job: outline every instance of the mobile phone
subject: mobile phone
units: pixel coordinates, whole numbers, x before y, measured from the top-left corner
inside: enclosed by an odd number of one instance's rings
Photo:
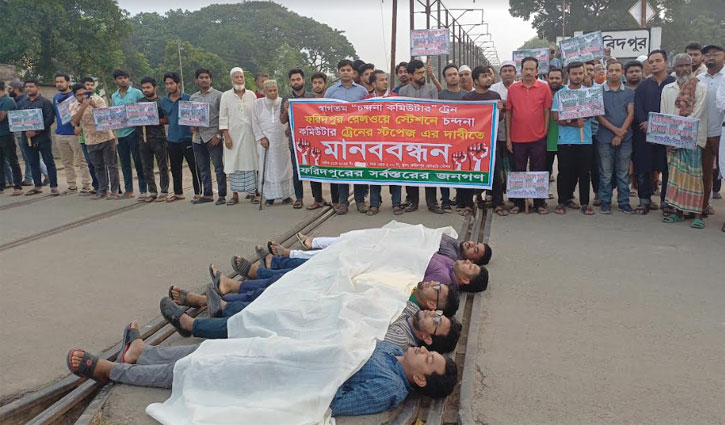
[[[86,98],[90,98],[92,95],[92,93],[90,92],[86,92],[86,95],[85,93]]]

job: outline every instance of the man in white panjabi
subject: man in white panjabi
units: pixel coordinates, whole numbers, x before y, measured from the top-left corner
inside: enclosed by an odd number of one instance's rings
[[[264,84],[265,97],[256,100],[254,107],[254,116],[253,125],[255,137],[258,144],[258,158],[260,169],[260,191],[265,198],[268,205],[272,205],[275,200],[281,199],[286,204],[292,204],[293,184],[292,166],[288,143],[284,131],[285,127],[280,122],[280,115],[281,99],[278,95],[278,88],[276,80],[267,80]]]
[[[255,93],[245,89],[245,78],[243,70],[236,66],[230,72],[233,88],[223,93],[221,98],[220,105],[219,127],[224,136],[224,170],[228,177],[233,197],[227,201],[227,205],[236,205],[239,201],[239,193],[246,193],[253,203],[259,203],[259,199],[256,195],[258,162],[257,144],[253,127],[253,119],[256,97]]]

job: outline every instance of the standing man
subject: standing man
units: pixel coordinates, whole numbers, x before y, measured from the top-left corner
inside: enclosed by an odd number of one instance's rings
[[[304,193],[302,181],[299,178],[297,167],[297,162],[295,152],[296,147],[293,144],[292,137],[290,132],[289,115],[289,98],[285,97],[282,101],[282,107],[280,113],[280,121],[285,127],[285,136],[287,137],[290,151],[293,173],[293,183],[295,195],[295,201],[293,205],[294,210],[303,208],[303,197]],[[305,79],[304,72],[300,69],[291,69],[288,73],[289,84],[292,89],[292,98],[313,98],[314,94],[305,92]]]
[[[134,198],[133,182],[132,159],[136,169],[140,195],[137,200],[142,201],[146,198],[147,186],[143,174],[143,167],[140,156],[139,147],[139,139],[134,127],[127,127],[116,130],[116,134],[118,138],[118,150],[124,182],[124,198]],[[141,91],[131,86],[130,77],[126,71],[119,69],[113,70],[113,77],[118,89],[111,95],[112,106],[120,106],[138,102],[143,96]]]
[[[41,109],[43,114],[44,126],[44,130],[30,131],[23,132],[30,146],[28,150],[28,155],[30,160],[34,183],[35,187],[24,194],[27,196],[37,194],[42,192],[41,185],[40,156],[47,166],[50,183],[50,194],[53,196],[59,196],[57,185],[57,173],[52,151],[52,142],[50,134],[51,127],[54,122],[54,111],[52,103],[41,95],[38,82],[34,80],[26,80],[24,86],[28,98],[24,101],[19,109]]]
[[[22,176],[17,157],[14,133],[9,132],[8,111],[17,109],[15,101],[5,93],[5,85],[4,81],[0,81],[0,164],[4,164],[7,160],[12,172],[14,190],[11,196],[17,196],[23,193],[21,184]],[[0,193],[4,193],[4,183],[6,179],[4,166],[0,166],[0,180],[3,184],[0,188]]]
[[[705,45],[702,50],[705,60],[707,71],[698,75],[698,80],[707,86],[707,117],[708,123],[706,144],[702,153],[702,167],[704,187],[703,212],[705,216],[714,213],[710,204],[710,197],[713,192],[714,180],[720,177],[715,163],[717,160],[722,131],[723,113],[716,105],[718,88],[721,84],[725,84],[725,54],[721,46],[713,45]]]
[[[629,173],[632,150],[632,132],[631,125],[634,119],[634,91],[622,83],[622,64],[618,60],[607,64],[607,81],[603,86],[603,95],[605,114],[597,117],[599,124],[596,141],[596,148],[599,152],[600,158],[600,185],[599,190],[601,202],[600,213],[605,214],[611,214],[612,182],[613,175],[616,171],[617,202],[619,210],[626,214],[635,213],[629,202]]]
[[[314,98],[323,98],[327,87],[327,77],[324,73],[318,72],[312,75],[311,79]],[[324,200],[322,193],[322,183],[318,182],[310,181],[311,190],[315,202],[305,208],[309,210],[314,210],[331,204]],[[339,195],[337,190],[338,186],[332,183],[330,186],[333,210],[336,210],[339,206],[338,201]]]
[[[408,65],[408,73],[410,77],[410,81],[408,85],[400,89],[400,96],[413,98],[426,99],[438,99],[438,92],[433,84],[426,82],[426,67],[423,62],[416,60],[411,60]],[[414,186],[406,186],[407,203],[406,212],[411,212],[418,209],[419,199],[419,188]],[[425,187],[426,203],[429,211],[438,214],[444,213],[440,206],[438,206],[435,187]]]
[[[281,100],[278,95],[277,81],[271,79],[264,82],[264,87],[266,98],[255,100],[253,123],[255,138],[259,144],[258,149],[260,169],[261,186],[259,190],[266,199],[266,205],[273,205],[275,200],[282,200],[282,204],[292,204],[291,196],[293,192],[292,181],[292,164],[289,151],[289,146],[284,134],[284,128],[279,121],[281,104]]]
[[[375,65],[371,63],[367,63],[360,66],[358,70],[360,82],[360,86],[361,85],[367,90],[368,94],[372,94],[374,90],[373,86],[370,83],[370,77],[375,69]]]
[[[575,201],[568,199],[578,181],[581,212],[586,215],[593,215],[595,211],[589,206],[590,186],[590,176],[593,156],[591,118],[568,119],[564,120],[559,117],[561,93],[571,90],[582,90],[582,83],[585,76],[585,68],[583,62],[571,62],[567,67],[567,72],[569,84],[558,91],[553,99],[552,114],[559,125],[558,136],[558,147],[559,173],[557,181],[558,204],[555,210],[556,214],[566,214],[566,205]]]
[[[400,89],[405,86],[409,83],[409,76],[407,72],[407,68],[408,64],[407,62],[400,62],[396,67],[396,75],[399,82],[400,80],[400,84],[393,89],[392,91],[398,94]]]
[[[159,118],[159,125],[152,125],[137,127],[137,131],[140,142],[139,148],[144,174],[145,180],[148,186],[149,194],[144,201],[149,202],[157,201],[158,202],[166,201],[168,197],[169,180],[167,160],[167,148],[166,135],[164,125],[168,123],[168,118],[164,116],[161,104],[161,100],[158,96],[156,90],[157,83],[155,79],[151,77],[144,77],[141,81],[141,87],[144,98],[140,99],[138,103],[147,102],[154,102],[157,109]],[[159,174],[160,194],[155,183],[154,167],[154,157],[158,166]]]
[[[708,130],[707,86],[694,75],[691,56],[682,52],[673,58],[677,80],[663,87],[661,98],[661,109],[662,113],[687,117],[701,120],[698,128],[697,145],[694,149],[676,148],[668,147],[669,176],[664,201],[673,211],[663,219],[664,223],[676,223],[684,221],[685,213],[694,214],[694,218],[690,226],[695,229],[702,229],[706,226],[703,220],[704,190],[702,162],[703,149],[706,145]]]
[[[459,72],[461,88],[470,92],[474,89],[474,85],[472,76],[472,72],[471,68],[467,65],[461,65],[458,71]]]
[[[438,98],[445,100],[461,100],[470,92],[461,88],[460,83],[460,77],[458,71],[458,67],[454,64],[450,63],[444,67],[443,74],[446,84],[446,88],[438,92]],[[441,208],[446,212],[452,212],[452,203],[450,199],[450,188],[446,187],[441,187]],[[458,201],[458,188],[456,194],[457,203],[460,204]],[[461,207],[465,209],[465,205]]]
[[[317,72],[312,75],[311,79],[312,87],[314,95],[314,98],[324,98],[325,93],[327,88],[327,76],[321,72]]]
[[[81,128],[85,137],[86,146],[93,166],[98,171],[97,176],[99,183],[98,192],[90,198],[94,200],[107,199],[119,199],[119,183],[118,162],[116,150],[116,138],[111,130],[97,131],[94,121],[92,112],[93,108],[103,108],[107,106],[104,99],[86,88],[83,84],[75,84],[71,89],[77,101],[70,106],[73,126]],[[110,192],[109,189],[109,179],[110,181]]]
[[[75,126],[75,132],[78,137],[79,141],[88,169],[91,178],[92,188],[88,194],[96,194],[98,189],[99,184],[96,175],[95,170],[89,157],[87,148],[85,144],[85,138],[81,129]],[[95,93],[95,80],[91,77],[87,76],[82,78],[79,83],[84,85],[87,92]]]
[[[675,81],[674,77],[667,75],[667,53],[663,50],[655,50],[649,53],[648,61],[652,74],[636,88],[634,104],[635,111],[633,141],[633,159],[637,177],[638,194],[640,199],[640,205],[634,210],[641,215],[645,215],[652,209],[658,209],[657,204],[652,204],[651,199],[653,192],[652,171],[662,171],[662,178],[661,201],[665,199],[668,174],[668,169],[666,151],[664,146],[646,142],[646,136],[649,112],[660,112],[661,96],[664,86]]]
[[[24,177],[21,186],[32,186],[33,184],[32,171],[28,154],[29,146],[27,139],[23,132],[16,132],[15,135],[18,142],[23,160],[25,164]],[[18,80],[14,80],[9,83],[8,95],[15,101],[17,109],[22,109],[22,104],[27,100],[27,96],[24,92],[24,86],[22,82]],[[41,157],[39,163],[41,173],[45,180],[41,184],[48,184],[48,172],[46,166]]]
[[[704,63],[704,55],[702,45],[699,43],[689,43],[685,48],[685,53],[691,57],[692,61],[692,71],[695,77],[699,77],[699,75],[706,72],[707,68]],[[673,71],[672,76],[676,76],[676,71]]]
[[[91,179],[86,160],[84,156],[73,126],[70,122],[63,123],[58,108],[58,104],[74,96],[70,89],[70,78],[67,74],[59,73],[55,75],[55,84],[58,92],[52,99],[56,120],[56,138],[62,161],[65,169],[65,173],[68,189],[62,193],[65,194],[74,193],[78,192],[76,170],[76,166],[79,167],[82,186],[80,194],[88,194],[91,189]]]
[[[208,69],[200,68],[195,73],[196,82],[200,90],[191,95],[190,100],[194,102],[203,102],[209,105],[209,127],[192,128],[192,138],[194,153],[199,171],[203,189],[202,196],[192,201],[193,204],[201,204],[215,201],[213,197],[210,160],[214,165],[218,191],[218,198],[215,205],[226,205],[226,177],[223,162],[223,149],[219,124],[219,111],[222,92],[212,87],[212,75]]]
[[[624,65],[625,78],[627,87],[634,91],[638,86],[641,82],[643,78],[643,67],[641,63],[637,61],[629,61]]]
[[[254,108],[254,104],[257,99],[254,93],[246,89],[244,72],[242,68],[234,67],[230,72],[233,87],[222,94],[219,115],[219,128],[222,132],[224,137],[224,171],[228,176],[232,198],[227,201],[227,205],[236,205],[239,201],[239,193],[246,193],[255,205],[260,201],[256,191],[257,187],[258,153],[252,125]]]
[[[558,123],[553,118],[553,114],[551,114],[547,136],[547,170],[550,175],[550,181],[553,181],[553,163],[558,151]],[[553,97],[561,88],[563,84],[563,70],[551,67],[547,75],[547,82]]]
[[[344,59],[338,62],[337,66],[339,82],[333,85],[326,90],[324,97],[354,102],[364,99],[368,94],[367,90],[353,81],[353,62],[347,59]],[[338,206],[335,212],[339,215],[343,215],[347,213],[349,208],[349,184],[337,184],[331,183],[331,191],[337,190],[338,194]],[[354,196],[358,212],[362,213],[366,213],[368,208],[365,202],[365,194],[367,187],[364,185],[354,185]]]
[[[502,184],[505,192],[507,177],[507,173],[513,169],[513,162],[511,153],[506,148],[506,139],[507,141],[505,119],[507,114],[505,108],[501,111],[501,118],[503,125],[499,125],[497,137],[497,149],[498,153],[502,159],[501,167],[503,178]],[[491,86],[491,90],[496,92],[501,96],[501,100],[504,105],[507,103],[508,89],[514,82],[516,78],[516,72],[515,63],[510,60],[502,61],[499,71],[500,81]]]
[[[532,57],[527,57],[522,60],[522,80],[511,85],[508,90],[508,98],[506,104],[506,133],[507,137],[506,146],[509,152],[513,153],[514,165],[514,171],[546,171],[546,140],[552,104],[552,95],[547,83],[537,79],[538,71],[538,60]],[[545,215],[549,213],[544,199],[534,199],[534,206],[539,214]],[[518,214],[524,206],[525,199],[515,199],[511,214]]]
[[[269,79],[269,75],[265,73],[258,73],[255,77],[254,81],[257,88],[255,92],[256,97],[259,99],[260,98],[264,98],[265,96],[263,88],[264,82],[268,80]]]
[[[166,72],[163,77],[167,95],[162,99],[161,104],[164,114],[168,122],[167,148],[173,182],[174,194],[167,197],[167,202],[186,199],[183,192],[183,160],[186,159],[192,178],[194,193],[194,199],[198,199],[201,194],[201,188],[198,169],[196,163],[192,143],[192,134],[189,126],[178,125],[178,101],[190,101],[190,95],[181,92],[179,74],[175,72]]]

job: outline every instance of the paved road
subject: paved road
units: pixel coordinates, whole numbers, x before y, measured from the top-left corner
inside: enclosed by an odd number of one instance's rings
[[[711,425],[725,423],[725,281],[721,267],[725,259],[725,234],[719,231],[725,217],[725,201],[714,201],[719,214],[708,220],[706,230],[694,230],[683,224],[671,225],[662,223],[660,213],[638,218],[621,215],[586,217],[579,213],[556,216],[494,217],[490,239],[495,251],[490,270],[493,279],[485,299],[486,314],[477,361],[477,382],[474,406],[478,423],[490,425],[517,424],[639,424],[672,424]]]

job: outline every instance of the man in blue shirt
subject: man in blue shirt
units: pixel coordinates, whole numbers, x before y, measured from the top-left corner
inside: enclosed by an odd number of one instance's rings
[[[167,147],[174,191],[174,195],[168,195],[167,202],[185,199],[183,191],[183,176],[182,165],[185,158],[189,167],[193,184],[195,199],[201,194],[200,186],[192,143],[192,135],[190,127],[178,124],[178,101],[190,101],[190,95],[181,92],[179,75],[175,72],[167,72],[164,76],[164,82],[167,95],[162,100],[161,105],[164,115],[168,121]]]
[[[612,182],[613,173],[616,169],[617,199],[619,209],[626,214],[632,214],[634,211],[629,203],[629,168],[632,151],[632,132],[631,127],[634,117],[634,91],[622,83],[623,66],[621,62],[615,61],[607,64],[607,81],[602,85],[605,115],[597,117],[599,124],[596,141],[596,148],[600,155],[599,167],[600,181],[599,194],[601,202],[601,214],[611,214]]]
[[[4,165],[6,160],[12,172],[12,178],[14,189],[12,196],[17,196],[23,193],[21,184],[22,176],[17,157],[14,134],[10,132],[8,120],[8,111],[17,109],[15,101],[5,93],[5,83],[0,80],[0,165]],[[0,166],[0,194],[4,192],[5,183],[6,179],[4,166]]]
[[[353,62],[349,60],[345,59],[338,62],[337,68],[340,81],[327,89],[324,97],[352,102],[360,101],[369,95],[367,90],[353,81]],[[349,208],[349,184],[338,184],[339,207],[336,212],[339,216],[347,213]],[[365,202],[365,196],[369,186],[356,184],[354,187],[354,196],[358,211],[361,213],[366,213],[368,208]]]
[[[91,189],[91,178],[87,162],[75,132],[75,130],[69,118],[67,122],[63,122],[58,105],[69,98],[73,98],[73,94],[70,88],[70,78],[67,74],[59,73],[55,75],[55,85],[59,92],[52,99],[57,124],[56,131],[56,139],[62,162],[65,168],[65,173],[68,189],[62,193],[65,194],[74,193],[78,192],[77,184],[76,165],[77,163],[80,173],[82,187],[79,193],[84,194],[89,194]]]
[[[137,198],[141,201],[145,200],[147,189],[143,173],[143,168],[139,148],[139,138],[134,127],[127,127],[116,130],[116,134],[118,138],[118,150],[124,182],[124,198],[134,198],[133,181],[133,175],[131,162],[132,156],[137,173],[140,196]],[[141,91],[131,86],[129,74],[125,71],[117,68],[113,73],[113,77],[118,89],[111,95],[112,106],[118,106],[136,103],[144,97]]]
[[[568,199],[578,181],[581,210],[587,216],[595,213],[589,205],[590,189],[590,176],[593,158],[591,118],[584,118],[563,120],[559,118],[561,93],[571,90],[582,90],[582,83],[585,76],[585,65],[581,62],[571,62],[567,67],[569,85],[562,88],[554,96],[552,107],[553,119],[559,123],[558,141],[557,145],[558,149],[559,171],[557,182],[558,204],[554,211],[558,214],[566,214],[566,204],[574,201]]]

